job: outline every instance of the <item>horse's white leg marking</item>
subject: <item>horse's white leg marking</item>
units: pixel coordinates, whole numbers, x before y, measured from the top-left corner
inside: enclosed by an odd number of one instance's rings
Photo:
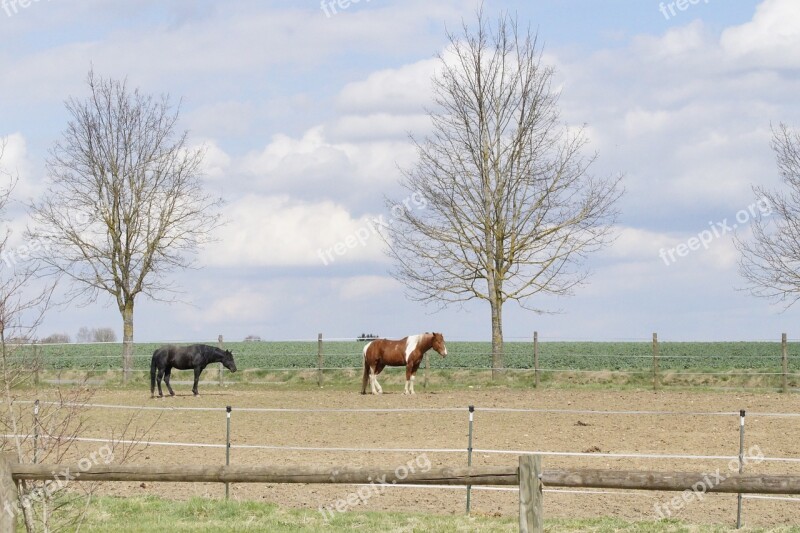
[[[382,388],[378,382],[377,377],[374,370],[371,367],[370,372],[370,378],[371,390],[372,394],[382,394]]]
[[[413,396],[415,394],[414,387],[415,377],[413,374],[410,379],[410,392]]]
[[[413,335],[408,337],[406,342],[405,357],[405,361],[407,365],[410,356],[416,349],[422,336],[423,335]]]
[[[407,379],[405,383],[405,387],[404,394],[406,395],[410,393],[409,390],[409,385],[410,381],[408,380]]]

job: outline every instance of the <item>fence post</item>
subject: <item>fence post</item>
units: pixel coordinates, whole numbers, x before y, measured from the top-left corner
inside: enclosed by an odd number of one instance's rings
[[[469,405],[469,421],[468,444],[468,466],[472,466],[473,437],[474,405]],[[466,514],[469,515],[471,510],[471,485],[467,485],[466,504]]]
[[[787,334],[783,332],[781,341],[782,349],[782,392],[786,393],[789,391],[788,382],[788,353]]]
[[[43,364],[43,360],[41,351],[41,347],[36,343],[33,347],[33,355],[34,384],[38,386],[40,379],[40,368]]]
[[[224,383],[223,371],[224,367],[223,367],[222,363],[219,363],[219,369],[218,373],[219,383],[220,388]],[[223,335],[218,335],[218,347],[220,350],[224,350],[224,346]]]
[[[226,407],[226,466],[230,466],[230,457],[231,441],[230,437],[231,417],[231,412],[232,408],[230,405]],[[225,482],[225,497],[227,501],[229,498],[229,483]]]
[[[658,338],[657,333],[654,332],[652,336],[653,369],[653,386],[655,391],[658,391],[660,388],[659,365],[659,349]]]
[[[740,433],[738,463],[739,461],[738,470],[739,475],[743,473],[744,463],[744,446],[745,410],[740,410]],[[741,529],[742,501],[742,493],[737,493],[737,515],[736,528]]]
[[[9,512],[9,510],[16,511],[16,503],[18,500],[17,487],[12,477],[11,463],[16,463],[17,459],[14,453],[5,453],[0,456],[0,500],[9,506],[0,513],[0,533],[14,533],[16,530],[16,519],[17,513],[13,512]]]
[[[39,438],[39,420],[40,400],[36,399],[34,403],[33,416],[34,414],[33,443],[33,462],[34,464],[38,463],[38,456],[39,448],[38,444]]]
[[[427,390],[428,378],[430,363],[430,354],[426,352],[426,354],[424,354],[425,362],[423,381],[423,390]]]
[[[519,460],[519,469],[518,473],[519,481],[519,533],[543,533],[543,503],[541,477],[541,455],[520,455]]]
[[[538,331],[534,331],[533,340],[534,367],[534,387],[538,388],[540,384],[539,363],[538,338]]]
[[[323,337],[322,333],[318,333],[318,355],[317,359],[318,369],[318,387],[322,388],[323,384],[323,368],[324,364],[323,347]]]

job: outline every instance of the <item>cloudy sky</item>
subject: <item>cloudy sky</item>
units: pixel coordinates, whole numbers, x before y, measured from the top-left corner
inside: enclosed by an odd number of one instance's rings
[[[401,198],[400,171],[416,161],[407,135],[425,136],[436,54],[444,50],[447,30],[474,20],[475,0],[353,0],[349,6],[314,0],[271,1],[137,0],[123,3],[94,0],[34,0],[26,8],[11,0],[0,1],[0,134],[7,142],[3,168],[20,176],[8,222],[13,231],[12,247],[22,245],[21,229],[27,223],[23,204],[47,188],[45,158],[67,124],[65,98],[85,98],[87,70],[181,101],[181,125],[194,145],[206,147],[204,184],[225,199],[228,223],[197,259],[204,268],[175,276],[186,303],[170,304],[137,301],[136,340],[209,340],[220,334],[233,341],[252,333],[267,339],[341,338],[368,331],[391,337],[439,329],[450,339],[485,340],[490,336],[489,306],[479,303],[439,311],[405,299],[375,236],[331,259],[325,252],[352,235],[363,234],[373,218],[392,216],[383,206],[383,196]],[[624,196],[614,244],[591,259],[592,277],[569,298],[537,298],[532,304],[555,312],[537,316],[511,303],[505,307],[505,337],[526,339],[537,329],[543,339],[645,339],[655,330],[664,340],[743,340],[800,337],[798,309],[784,310],[743,292],[729,226],[746,233],[750,214],[758,211],[752,185],[780,186],[770,145],[771,124],[800,125],[800,3],[795,0],[699,0],[682,11],[672,2],[641,0],[485,0],[486,13],[509,10],[537,30],[548,63],[555,67],[563,122],[571,126],[586,125],[597,176],[624,174]],[[118,311],[104,300],[83,308],[63,307],[49,314],[40,334],[65,331],[73,336],[80,326],[122,328]],[[702,247],[683,256],[668,251],[715,227],[718,232]]]

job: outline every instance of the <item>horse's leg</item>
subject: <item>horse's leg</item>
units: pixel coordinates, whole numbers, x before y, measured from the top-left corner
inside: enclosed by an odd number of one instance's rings
[[[194,369],[194,383],[192,391],[195,396],[199,395],[198,389],[199,379],[201,373],[203,369],[202,367],[196,366]]]
[[[411,369],[410,384],[410,394],[414,395],[415,394],[414,387],[415,379],[415,375],[420,365],[421,360],[413,364],[413,365]]]
[[[413,378],[414,380],[413,371],[413,364],[409,361],[406,366],[406,378],[404,394],[408,395],[409,394],[414,394],[413,387]]]
[[[375,394],[382,394],[382,388],[378,382],[377,376],[383,369],[385,365],[381,364],[382,363],[377,363],[375,369],[374,368],[373,381],[374,385],[377,392],[372,392]]]
[[[171,396],[175,396],[175,393],[171,386],[170,382],[171,372],[172,367],[168,366],[165,370],[164,381],[168,389]]]
[[[367,387],[368,382],[371,388],[373,380],[372,376],[374,368],[367,362],[366,357],[365,357],[363,374],[362,379],[362,387],[361,394],[367,394],[366,390]]]
[[[159,368],[158,371],[157,377],[158,395],[160,398],[163,397],[163,393],[161,383],[164,378],[165,372],[164,368]]]
[[[375,370],[375,367],[370,367],[369,370],[369,380],[370,384],[371,394],[375,395],[379,394],[376,386],[377,382]]]

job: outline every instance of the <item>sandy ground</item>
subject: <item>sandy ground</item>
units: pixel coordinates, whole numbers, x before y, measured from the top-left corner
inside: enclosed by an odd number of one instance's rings
[[[800,395],[663,392],[630,392],[558,390],[530,391],[491,389],[418,394],[409,398],[390,385],[382,396],[362,396],[354,392],[323,390],[306,392],[285,390],[205,386],[195,399],[186,386],[177,386],[177,397],[151,400],[147,391],[99,391],[91,402],[152,407],[232,407],[232,444],[316,447],[408,448],[456,448],[466,450],[468,439],[468,405],[475,404],[474,443],[475,450],[537,450],[542,451],[645,454],[737,455],[739,443],[739,416],[659,415],[493,412],[485,408],[597,410],[664,410],[684,412],[747,411],[745,449],[757,450],[767,457],[800,458],[800,417],[767,417],[756,413],[800,413]],[[545,515],[549,517],[590,517],[606,515],[635,520],[658,519],[657,504],[663,514],[696,523],[736,524],[736,496],[710,494],[679,509],[670,504],[677,493],[588,491],[579,494],[554,488],[545,493]],[[395,468],[402,465],[466,466],[467,453],[409,453],[232,449],[231,464],[301,464]],[[146,427],[157,421],[148,434],[149,441],[225,444],[225,412],[171,411],[136,411],[135,426]],[[391,487],[356,504],[353,510],[396,510],[454,514],[465,512],[466,492],[463,488],[431,489]],[[272,502],[291,507],[333,506],[359,488],[345,485],[232,484],[231,498]],[[667,471],[728,472],[727,460],[621,459],[594,455],[577,457],[544,456],[544,468],[598,468]],[[143,464],[225,464],[225,448],[172,447],[149,445],[129,463]],[[200,484],[106,483],[100,492],[113,495],[152,494],[181,498],[195,496],[224,497],[224,485]],[[762,526],[800,523],[800,503],[744,499],[744,524]],[[472,512],[485,515],[516,515],[518,508],[517,492],[472,489]],[[247,412],[237,410],[250,407],[289,408],[462,408],[458,411],[387,413],[311,413]],[[126,410],[92,409],[87,412],[87,429],[82,436],[105,437],[135,412]],[[751,473],[800,474],[800,463],[752,461],[745,470]],[[516,455],[476,451],[473,465],[516,465]],[[100,445],[84,443],[80,453],[88,453]]]

